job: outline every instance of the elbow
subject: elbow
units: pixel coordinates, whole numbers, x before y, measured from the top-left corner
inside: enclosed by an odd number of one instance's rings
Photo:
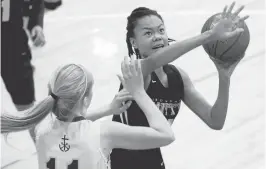
[[[224,122],[223,124],[215,124],[209,125],[210,128],[214,130],[222,130],[224,126]]]
[[[173,132],[169,133],[166,137],[166,145],[168,145],[174,142],[175,140],[175,136]]]
[[[223,126],[214,126],[216,127],[211,127],[211,129],[216,130],[222,130],[223,128]]]
[[[205,122],[211,129],[216,130],[222,130],[224,127],[225,122],[225,118],[221,117],[217,117],[215,118],[210,118],[206,121]]]
[[[169,144],[175,141],[175,135],[173,133],[170,139],[170,143]]]

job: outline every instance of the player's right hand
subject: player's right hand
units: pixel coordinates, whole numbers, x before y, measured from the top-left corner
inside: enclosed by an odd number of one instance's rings
[[[144,88],[144,84],[143,77],[142,73],[140,60],[135,58],[134,56],[130,59],[127,55],[126,57],[125,55],[124,60],[121,65],[121,69],[122,71],[123,77],[119,75],[118,76],[119,79],[123,85],[125,89],[131,93],[134,98],[135,93],[136,94],[139,94],[139,92],[145,92]]]
[[[215,57],[210,57],[211,59],[214,63],[218,71],[219,75],[220,75],[230,78],[236,67],[243,57],[244,57],[245,53],[243,54],[239,57],[238,58],[240,59],[233,61],[235,62],[223,62],[218,59],[213,58]]]

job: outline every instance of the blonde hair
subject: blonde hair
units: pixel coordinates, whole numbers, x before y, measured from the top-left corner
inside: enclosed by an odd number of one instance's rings
[[[21,117],[8,114],[5,113],[1,115],[1,133],[5,133],[14,132],[31,129],[39,123],[51,112],[53,112],[57,118],[69,121],[73,119],[74,115],[73,110],[76,106],[79,101],[90,93],[92,88],[93,83],[93,79],[92,75],[81,66],[74,64],[69,64],[60,68],[55,72],[48,85],[49,91],[49,95],[43,100],[35,106],[30,110],[25,113]]]

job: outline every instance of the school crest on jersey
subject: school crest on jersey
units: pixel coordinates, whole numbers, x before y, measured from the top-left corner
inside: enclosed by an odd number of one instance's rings
[[[59,147],[62,152],[66,152],[69,151],[70,147],[70,145],[65,141],[69,140],[66,136],[65,134],[64,137],[61,139],[63,140],[59,145]]]

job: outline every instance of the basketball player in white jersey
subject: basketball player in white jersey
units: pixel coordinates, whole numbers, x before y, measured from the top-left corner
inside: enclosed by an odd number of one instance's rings
[[[35,131],[37,140],[36,145],[39,165],[39,169],[110,169],[109,156],[113,148],[135,149],[148,149],[167,145],[174,141],[174,135],[167,121],[163,115],[146,93],[144,89],[143,77],[140,64],[140,60],[135,61],[134,56],[129,64],[129,59],[125,59],[121,66],[123,77],[118,76],[124,87],[126,89],[120,93],[120,97],[127,97],[131,96],[138,104],[145,114],[149,122],[149,127],[130,126],[120,123],[110,121],[106,122],[98,123],[87,120],[84,117],[90,104],[92,96],[93,76],[81,66],[73,64],[66,65],[59,69],[54,75],[49,84],[50,91],[50,95],[30,110],[22,117],[18,117],[5,114],[1,115],[1,133],[9,133],[23,130],[27,130],[40,123],[50,113],[56,118],[51,118],[51,122],[49,126],[46,125],[44,131],[37,127]]]

